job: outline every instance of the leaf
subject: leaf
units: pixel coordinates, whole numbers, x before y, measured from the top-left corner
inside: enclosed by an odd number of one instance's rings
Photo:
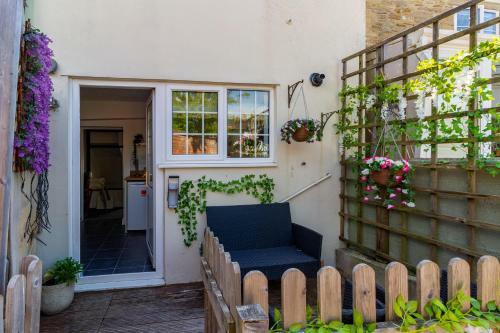
[[[411,313],[413,313],[417,310],[418,304],[418,302],[414,300],[413,301],[409,301],[407,305],[407,311]]]
[[[337,330],[343,327],[345,325],[342,322],[338,321],[331,321],[328,325],[328,327],[332,329]]]
[[[371,323],[367,325],[367,332],[370,333],[375,331],[377,326],[377,324],[375,323]]]
[[[424,306],[424,310],[430,318],[433,318],[434,316],[434,312],[431,305],[428,304]]]
[[[296,333],[301,332],[299,331],[303,328],[303,324],[301,323],[294,323],[296,324],[292,324],[289,328],[289,332],[292,333]]]
[[[496,306],[495,300],[494,302],[493,300],[487,303],[487,309],[490,311],[495,311],[497,307]]]
[[[480,310],[481,306],[479,301],[473,298],[471,298],[470,303],[471,301],[471,306],[475,309]]]
[[[324,327],[320,327],[317,331],[317,333],[331,333],[331,330],[323,326]]]
[[[356,309],[354,309],[353,312],[353,321],[356,328],[362,327],[364,322],[362,314]]]
[[[274,308],[274,320],[277,322],[281,322],[282,318],[280,310],[278,308]]]
[[[397,301],[395,303],[394,301],[393,308],[394,312],[399,318],[403,318],[403,314],[401,309]]]

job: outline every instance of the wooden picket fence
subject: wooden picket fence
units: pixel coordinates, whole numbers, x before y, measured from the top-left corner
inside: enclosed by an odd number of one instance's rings
[[[240,268],[237,262],[232,262],[229,253],[225,252],[223,246],[207,227],[204,238],[201,266],[205,291],[205,333],[226,332],[268,332],[268,280],[262,272],[254,271],[247,273],[241,282]],[[283,325],[286,329],[294,323],[306,323],[306,278],[300,270],[291,268],[284,273],[281,280],[281,310]],[[342,320],[342,281],[339,273],[334,267],[326,266],[317,271],[317,304],[320,318],[325,321]],[[375,270],[367,264],[359,264],[353,268],[353,307],[361,312],[366,322],[376,322],[376,295]],[[390,322],[394,320],[393,304],[399,294],[408,301],[408,269],[399,262],[393,262],[387,265],[385,272],[385,304],[386,322],[378,324],[377,333],[396,332]],[[477,263],[477,298],[485,304],[493,299],[500,305],[500,265],[498,259],[492,256],[482,256]],[[424,314],[423,307],[431,299],[440,298],[440,268],[435,262],[424,260],[417,265],[416,278],[417,282],[416,295],[420,312]],[[460,289],[467,295],[470,295],[471,276],[468,262],[460,258],[453,258],[448,265],[448,297],[453,298]]]
[[[22,259],[21,270],[23,274],[14,275],[8,282],[5,298],[0,294],[0,314],[6,313],[0,317],[0,332],[11,333],[37,333],[40,329],[40,314],[42,281],[42,263],[40,259],[32,254]]]

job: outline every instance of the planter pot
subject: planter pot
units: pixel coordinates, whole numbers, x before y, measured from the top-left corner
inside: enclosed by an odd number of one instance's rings
[[[309,136],[309,131],[307,128],[303,127],[301,127],[296,130],[292,136],[293,140],[297,141],[298,142],[306,142]]]
[[[383,186],[396,185],[398,184],[391,184],[392,179],[391,175],[391,171],[388,169],[384,169],[379,171],[374,171],[371,173],[371,177],[378,185]],[[395,176],[400,176],[404,175],[402,170],[399,170],[395,172]]]
[[[41,309],[42,313],[46,315],[51,315],[59,313],[68,308],[71,304],[73,300],[74,296],[74,291],[75,287],[74,283],[70,284],[63,283],[55,285],[47,286],[42,286],[42,290]]]

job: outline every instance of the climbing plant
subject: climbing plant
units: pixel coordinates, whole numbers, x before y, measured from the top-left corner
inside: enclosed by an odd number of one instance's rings
[[[494,160],[494,155],[488,145],[497,141],[497,134],[500,130],[499,125],[499,112],[496,106],[489,108],[484,105],[494,100],[493,92],[490,87],[490,80],[479,76],[479,66],[487,59],[494,65],[499,62],[500,38],[496,38],[481,43],[471,52],[462,51],[451,57],[439,60],[427,59],[420,62],[416,69],[421,75],[403,85],[397,84],[387,84],[383,76],[378,76],[372,85],[347,86],[338,94],[344,106],[338,112],[337,132],[341,138],[341,145],[345,152],[358,146],[358,133],[360,129],[357,118],[359,110],[364,110],[368,122],[385,117],[390,127],[388,134],[397,138],[404,133],[408,141],[415,142],[415,147],[422,147],[423,151],[435,148],[436,144],[448,143],[452,151],[462,151],[467,158],[475,158],[476,166],[494,176],[500,171],[500,163]],[[415,99],[415,118],[407,119],[407,95]],[[370,155],[370,146],[366,145],[361,156],[356,152],[352,156],[360,161],[365,156]],[[433,115],[424,114],[428,103]],[[391,155],[390,146],[386,154]],[[468,160],[462,159],[464,166]]]
[[[252,196],[260,201],[261,203],[266,204],[273,202],[274,197],[273,192],[275,186],[274,180],[266,175],[246,175],[238,179],[232,180],[226,182],[212,179],[208,179],[204,176],[196,180],[187,180],[181,183],[176,211],[179,217],[178,223],[181,225],[181,231],[184,238],[184,244],[189,247],[197,238],[197,230],[196,232],[197,223],[196,214],[205,212],[207,203],[206,198],[207,191],[228,194],[245,193]]]

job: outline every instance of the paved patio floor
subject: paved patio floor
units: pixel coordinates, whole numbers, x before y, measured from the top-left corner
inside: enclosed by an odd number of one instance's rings
[[[203,285],[198,283],[162,287],[79,293],[75,295],[75,299],[71,307],[62,313],[52,316],[41,316],[41,332],[53,333],[60,332],[98,332],[102,333],[135,332],[139,333],[144,332],[175,332],[196,333],[203,332],[204,326],[203,293]]]

